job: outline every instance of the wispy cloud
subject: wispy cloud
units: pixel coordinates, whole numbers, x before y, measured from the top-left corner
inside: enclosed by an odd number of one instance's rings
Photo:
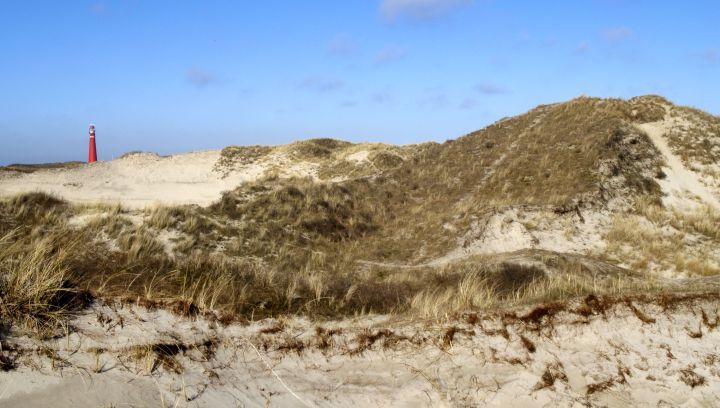
[[[473,87],[478,92],[484,95],[494,95],[505,94],[510,93],[510,90],[502,86],[492,83],[488,82],[484,82],[478,84]]]
[[[188,82],[196,86],[200,87],[204,87],[218,81],[218,79],[216,75],[204,69],[197,67],[190,67],[185,73],[185,77]]]
[[[378,104],[389,102],[393,101],[393,96],[389,86],[384,89],[373,93],[370,96],[371,102]]]
[[[418,19],[432,19],[443,15],[455,8],[472,3],[475,0],[381,0],[380,11],[383,16],[390,19],[394,19],[402,16],[406,16]]]
[[[444,88],[440,87],[433,87],[425,90],[425,95],[420,101],[420,106],[425,107],[436,109],[444,108],[448,105],[450,101],[447,93]]]
[[[92,13],[97,15],[104,14],[106,10],[106,6],[104,2],[100,1],[99,1],[90,5],[90,10]]]
[[[578,55],[587,53],[590,49],[590,44],[587,42],[582,42],[574,49],[573,53]]]
[[[345,33],[338,33],[327,43],[326,50],[329,55],[338,56],[346,56],[351,54],[355,52],[356,47],[355,43],[349,35]]]
[[[334,79],[330,79],[318,77],[308,77],[303,80],[298,84],[298,88],[301,89],[310,90],[323,93],[334,91],[344,87],[345,83],[341,80]]]
[[[408,54],[407,49],[403,47],[391,46],[387,46],[378,52],[375,57],[375,62],[379,64],[383,64],[404,59]]]
[[[709,49],[702,53],[701,53],[700,57],[705,61],[711,64],[714,64],[720,62],[720,51],[717,49]]]
[[[472,98],[466,98],[460,103],[459,107],[460,109],[467,110],[475,108],[478,104],[476,100]]]
[[[526,30],[520,30],[515,36],[514,43],[521,46],[530,44],[533,40],[533,36]]]
[[[239,90],[239,95],[244,96],[250,96],[254,95],[258,93],[258,90],[254,88],[249,87],[245,87]]]
[[[603,32],[603,38],[610,42],[619,42],[624,40],[628,38],[633,35],[633,30],[628,27],[623,26],[621,27],[617,27],[608,29]]]

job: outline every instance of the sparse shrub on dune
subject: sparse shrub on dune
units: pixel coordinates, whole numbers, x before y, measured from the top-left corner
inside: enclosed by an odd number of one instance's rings
[[[315,159],[326,158],[330,156],[335,151],[351,145],[351,143],[340,140],[325,138],[318,139],[312,139],[296,142],[290,145],[291,152],[301,158]]]
[[[273,148],[269,146],[229,146],[222,149],[219,159],[215,166],[215,171],[224,172],[226,173],[238,166],[250,165],[265,157],[273,151]]]
[[[390,152],[385,151],[381,151],[372,155],[370,159],[373,164],[378,168],[383,170],[388,169],[394,168],[398,166],[404,162],[404,159],[398,155]]]
[[[233,192],[225,194],[218,204],[211,207],[212,211],[243,222],[249,225],[262,226],[270,234],[278,234],[277,239],[282,240],[293,235],[293,231],[331,240],[339,240],[356,238],[377,229],[373,222],[372,212],[368,204],[363,200],[370,186],[367,182],[359,181],[343,184],[327,183],[317,183],[307,179],[269,179],[242,186]]]
[[[197,206],[157,206],[146,211],[147,216],[146,225],[157,230],[176,229],[195,236],[202,234],[211,232],[217,225],[207,219],[204,209]]]
[[[67,210],[68,206],[67,202],[51,194],[42,192],[32,192],[34,193],[22,194],[12,197],[6,204],[7,208],[6,211],[10,213],[19,221],[28,225],[46,223],[50,217],[54,217]]]
[[[125,253],[130,261],[140,261],[154,257],[159,257],[164,255],[164,247],[157,240],[152,233],[142,227],[138,227],[122,233],[117,239],[117,243],[121,251]]]
[[[0,234],[5,235],[12,231],[18,232],[14,236],[21,237],[27,234],[42,234],[49,228],[55,227],[64,228],[63,224],[68,218],[72,210],[71,206],[65,201],[51,194],[40,192],[33,192],[13,196],[8,199],[0,200]]]

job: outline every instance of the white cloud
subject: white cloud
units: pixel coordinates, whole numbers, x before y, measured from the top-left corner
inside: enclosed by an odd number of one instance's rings
[[[475,2],[472,0],[381,0],[380,11],[385,17],[392,19],[405,15],[413,18],[424,19],[434,18],[440,16],[457,7]]]
[[[199,87],[203,87],[218,81],[218,78],[214,74],[207,71],[201,68],[197,67],[192,67],[187,70],[185,74],[186,80],[190,83]]]

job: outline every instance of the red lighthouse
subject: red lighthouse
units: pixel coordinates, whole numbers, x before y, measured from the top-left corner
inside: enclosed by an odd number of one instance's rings
[[[92,163],[97,161],[96,143],[95,136],[95,127],[92,123],[89,127],[89,148],[88,163]]]

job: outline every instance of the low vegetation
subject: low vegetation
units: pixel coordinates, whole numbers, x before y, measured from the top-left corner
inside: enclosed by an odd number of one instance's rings
[[[52,239],[36,238],[30,248],[19,241],[15,241],[16,233],[12,232],[0,237],[0,320],[13,322],[42,336],[47,336],[60,326],[66,313],[79,309],[87,305],[90,297],[86,292],[80,289],[71,281],[68,258],[77,242],[65,241],[60,247]]]
[[[670,146],[677,155],[681,157],[686,166],[691,168],[699,166],[717,165],[720,160],[720,118],[714,116],[693,108],[681,107],[672,107],[668,115],[674,122],[667,135]]]
[[[210,310],[239,319],[296,314],[322,319],[370,313],[393,313],[435,318],[457,315],[467,311],[564,300],[582,296],[656,292],[668,289],[656,272],[669,270],[704,276],[720,273],[706,251],[716,250],[720,237],[720,215],[710,207],[684,213],[661,206],[658,182],[662,160],[648,138],[633,124],[660,120],[665,111],[658,96],[623,101],[581,97],[564,104],[543,106],[452,141],[398,148],[379,145],[356,145],[330,139],[317,139],[276,147],[230,147],[223,150],[216,171],[267,160],[280,149],[319,169],[315,178],[282,178],[270,175],[227,192],[212,206],[154,207],[139,212],[108,205],[73,205],[45,193],[29,193],[0,201],[0,318],[24,328],[51,327],[92,296],[119,298],[152,307],[165,305],[188,315]],[[604,238],[608,247],[600,253],[570,255],[529,249],[509,254],[467,257],[451,262],[434,262],[458,247],[458,241],[479,220],[504,208],[541,208],[549,214],[577,213],[583,223],[581,211],[611,212],[615,218]]]
[[[53,163],[33,164],[12,164],[5,166],[0,166],[0,172],[10,172],[29,173],[33,173],[40,170],[55,169],[63,169],[74,168],[79,167],[85,164],[84,162],[74,161],[68,162]]]
[[[720,264],[712,254],[720,245],[720,213],[712,207],[702,206],[692,209],[667,209],[657,199],[646,196],[639,196],[632,212],[616,215],[611,228],[605,237],[608,242],[606,257],[617,262],[624,262],[635,270],[647,272],[679,272],[690,276],[697,275],[705,276],[720,274]]]

